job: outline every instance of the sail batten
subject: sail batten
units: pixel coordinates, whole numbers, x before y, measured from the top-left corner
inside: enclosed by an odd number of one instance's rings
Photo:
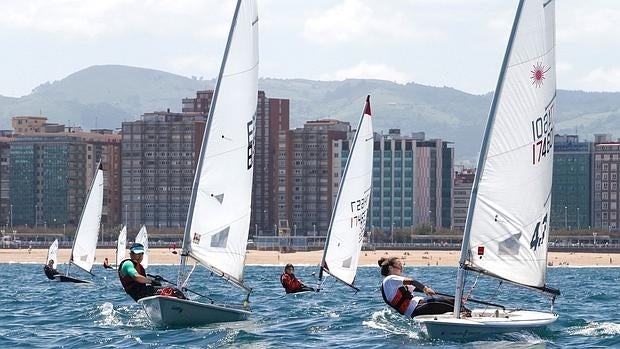
[[[359,261],[359,254],[362,247],[370,198],[372,181],[372,162],[374,143],[370,104],[370,98],[368,95],[358,126],[342,176],[328,231],[319,276],[321,280],[324,271],[351,287],[358,289],[353,286]]]

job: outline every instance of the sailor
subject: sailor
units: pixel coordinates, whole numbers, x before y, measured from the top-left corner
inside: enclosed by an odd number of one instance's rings
[[[103,267],[106,269],[113,269],[112,266],[110,266],[108,259],[109,258],[105,258],[103,263]]]
[[[145,250],[143,244],[135,243],[130,249],[130,259],[126,259],[121,262],[118,267],[118,272],[119,278],[124,289],[136,302],[142,298],[158,294],[159,288],[161,285],[161,279],[156,278],[152,279],[146,276],[145,268],[141,264]]]
[[[47,265],[44,266],[44,272],[48,279],[53,280],[54,280],[54,275],[60,274],[59,271],[54,268],[54,260],[50,259]]]
[[[403,277],[403,265],[401,260],[397,257],[383,257],[377,262],[381,268],[381,274],[384,278],[381,287],[382,296],[386,304],[397,310],[400,314],[410,317],[421,315],[441,314],[454,311],[454,299],[445,297],[437,296],[434,290],[418,281],[410,278]],[[427,297],[416,296],[412,295],[414,291],[423,292]],[[462,311],[464,316],[468,316],[471,312],[463,306]]]
[[[287,293],[293,293],[307,291],[314,291],[314,289],[303,284],[300,279],[297,279],[294,273],[294,266],[290,263],[285,266],[284,273],[280,277],[280,281],[286,292]]]

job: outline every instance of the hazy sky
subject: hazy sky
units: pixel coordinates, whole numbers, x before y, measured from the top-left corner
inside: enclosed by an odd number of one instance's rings
[[[472,93],[486,93],[494,88],[518,0],[259,0],[260,77],[341,80],[347,78],[375,78],[405,83],[410,81],[433,86],[449,86]],[[93,65],[117,64],[156,69],[187,76],[213,78],[218,71],[234,5],[233,0],[104,0],[96,1],[74,0],[0,0],[0,95],[17,97],[27,94],[40,83],[62,79],[70,74]],[[556,0],[558,88],[592,91],[620,91],[620,0]]]

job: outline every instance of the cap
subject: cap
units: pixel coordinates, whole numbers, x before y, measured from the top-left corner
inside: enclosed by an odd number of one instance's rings
[[[136,243],[135,245],[134,243],[130,249],[130,252],[134,254],[140,254],[145,252],[144,246],[142,244]]]

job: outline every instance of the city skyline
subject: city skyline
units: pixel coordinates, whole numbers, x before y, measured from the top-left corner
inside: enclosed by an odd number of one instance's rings
[[[517,1],[461,0],[377,2],[348,0],[304,2],[302,9],[297,2],[259,1],[261,77],[336,80],[348,78],[376,78],[404,83],[412,81],[426,85],[447,86],[475,94],[490,92],[494,87]],[[122,0],[102,3],[28,0],[3,6],[4,15],[0,20],[0,43],[9,55],[4,55],[1,68],[0,95],[15,97],[25,95],[41,83],[63,79],[70,74],[93,65],[120,64],[161,70],[185,76],[213,79],[219,66],[233,2],[212,1],[154,2],[148,7]],[[558,88],[592,91],[620,91],[620,69],[615,41],[620,31],[615,24],[620,18],[620,3],[598,0],[587,2],[564,0],[556,3],[557,31]]]

